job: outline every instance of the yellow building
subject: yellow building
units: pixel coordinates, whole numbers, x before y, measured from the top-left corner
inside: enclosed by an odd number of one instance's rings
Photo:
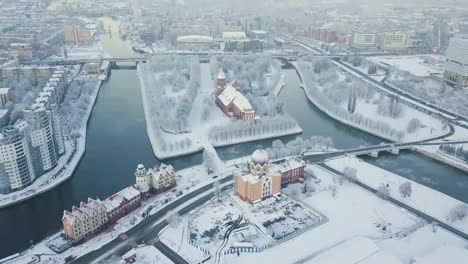
[[[236,176],[236,194],[242,199],[251,203],[255,202],[272,195],[279,194],[281,191],[281,175],[280,173],[268,170],[270,166],[268,155],[266,151],[262,149],[255,151],[252,155],[249,164],[250,173]]]
[[[79,27],[79,26],[74,25],[72,26],[65,26],[64,29],[64,39],[67,44],[82,45],[88,45],[92,42],[92,38],[91,33],[89,29]]]
[[[95,199],[88,198],[88,202],[86,203],[81,202],[80,207],[73,206],[72,212],[64,211],[62,219],[64,231],[65,235],[70,239],[75,241],[79,241],[88,236],[94,233],[108,223],[108,219],[106,209],[102,202],[98,199],[94,200]]]
[[[395,32],[389,32],[381,33],[379,36],[379,48],[383,50],[398,50],[405,49],[408,47],[409,37],[410,37],[409,33],[405,32],[397,31],[393,31]]]

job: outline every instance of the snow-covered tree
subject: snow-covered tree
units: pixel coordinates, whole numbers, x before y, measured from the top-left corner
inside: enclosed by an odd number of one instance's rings
[[[456,221],[460,221],[466,218],[466,217],[468,213],[468,205],[464,204],[459,204],[451,209],[447,217],[447,220],[453,223]]]
[[[405,197],[410,197],[412,193],[412,187],[411,183],[412,182],[406,181],[399,186],[399,190],[402,197],[407,198]]]
[[[417,131],[421,126],[421,122],[420,120],[416,118],[412,118],[408,123],[407,129],[406,129],[408,133],[413,133]]]

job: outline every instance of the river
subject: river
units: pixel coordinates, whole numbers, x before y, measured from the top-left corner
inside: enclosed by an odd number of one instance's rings
[[[52,190],[28,200],[20,204],[5,208],[0,210],[0,236],[3,242],[0,248],[0,258],[13,254],[28,247],[31,242],[35,243],[56,232],[62,227],[61,218],[64,210],[70,210],[73,205],[79,205],[79,201],[84,201],[89,197],[98,197],[102,199],[135,182],[133,174],[137,164],[142,163],[148,167],[159,164],[152,151],[147,134],[139,84],[135,70],[113,70],[110,79],[102,84],[97,101],[88,124],[86,151],[71,179]],[[108,53],[115,56],[124,56],[132,53],[131,46],[126,42],[120,39],[117,34],[113,34],[113,39],[106,35],[101,37],[102,44]],[[201,163],[201,154],[164,161],[174,165],[176,169],[180,169]],[[110,24],[115,27],[115,23]],[[6,238],[10,238],[6,243]]]
[[[68,209],[89,197],[103,198],[135,182],[133,172],[137,163],[144,163],[147,167],[160,163],[154,156],[147,135],[138,79],[135,70],[113,70],[109,80],[103,83],[95,106],[89,121],[85,154],[71,179],[58,187],[50,191],[17,205],[0,210],[0,235],[4,242],[0,248],[0,258],[13,254],[28,247],[31,241],[35,243],[60,230],[63,210]],[[278,96],[284,103],[287,111],[297,120],[304,131],[303,138],[315,135],[328,136],[332,138],[337,148],[349,148],[380,143],[382,140],[363,132],[346,126],[328,117],[309,102],[300,86],[300,79],[293,68],[284,68],[287,84]],[[468,175],[456,169],[412,152],[404,151],[399,156],[382,154],[378,159],[366,158],[370,163],[378,166],[450,195],[468,203]],[[216,149],[222,159],[230,159],[249,154],[259,147],[267,147],[271,145],[272,140],[264,140],[256,142]],[[108,53],[116,57],[132,55],[133,52],[128,42],[121,40],[115,32],[112,36],[101,36],[101,42]],[[197,154],[166,161],[179,169],[201,163],[201,154]],[[109,24],[114,32],[119,28],[117,22],[106,19],[104,22],[107,29]],[[291,136],[281,138],[285,141],[295,138]],[[11,238],[6,244],[4,238]]]

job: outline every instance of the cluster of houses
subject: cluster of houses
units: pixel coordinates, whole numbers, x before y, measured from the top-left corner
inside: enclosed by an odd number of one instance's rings
[[[237,119],[244,120],[250,120],[255,118],[255,111],[251,105],[249,101],[240,91],[240,86],[236,79],[228,83],[224,72],[220,67],[217,79],[217,92],[216,105],[229,117],[233,117]]]
[[[88,202],[81,202],[79,207],[73,206],[71,211],[64,211],[62,219],[64,233],[66,237],[74,242],[78,242],[88,237],[107,226],[114,223],[119,219],[141,206],[142,200],[148,198],[153,194],[157,194],[173,188],[176,184],[174,168],[170,165],[162,164],[153,168],[146,169],[142,164],[138,164],[135,172],[136,184],[123,189],[104,200],[88,198]]]
[[[253,153],[249,162],[248,163],[248,171],[236,175],[235,182],[236,193],[241,199],[251,203],[254,203],[270,196],[279,194],[281,191],[281,187],[291,183],[299,182],[304,175],[305,162],[297,157],[289,158],[278,164],[270,164],[268,153],[264,149],[259,149]]]

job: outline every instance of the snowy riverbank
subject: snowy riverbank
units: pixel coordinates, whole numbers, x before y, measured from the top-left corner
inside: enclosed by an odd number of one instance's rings
[[[336,91],[334,87],[325,89],[320,74],[317,81],[310,77],[308,83],[303,72],[306,63],[311,64],[310,62],[303,62],[302,68],[297,62],[291,63],[296,69],[300,77],[302,82],[301,86],[304,90],[309,101],[311,102],[323,112],[334,119],[345,124],[373,135],[387,140],[399,142],[406,142],[436,138],[450,133],[449,129],[440,121],[431,116],[405,105],[400,104],[389,97],[388,98],[378,92],[372,90],[372,87],[364,88],[357,88],[352,85],[349,89],[353,89],[350,98],[354,94],[355,98],[353,102],[349,100],[338,104],[329,98],[332,94],[337,99],[343,100],[342,95],[335,96]],[[321,96],[327,102],[323,102],[312,94],[312,91]],[[337,85],[345,85],[347,81],[341,80],[335,81]],[[332,74],[333,69],[329,69],[327,73],[322,74],[325,78],[329,78],[327,74]],[[344,73],[338,72],[337,77],[344,80],[345,76]],[[318,87],[309,87],[312,79],[316,83]],[[350,105],[354,105],[353,111],[350,110]],[[394,113],[394,117],[387,116]],[[357,96],[360,92],[364,95]],[[317,65],[312,65],[312,67],[317,67]],[[351,77],[347,76],[345,80]],[[335,67],[331,65],[327,67]],[[347,92],[345,88],[343,92]]]
[[[371,187],[372,189],[377,190],[383,185],[387,186],[388,195],[397,200],[426,214],[448,225],[465,233],[468,233],[468,218],[464,218],[453,222],[448,220],[452,210],[458,206],[463,206],[467,204],[454,198],[398,175],[367,163],[355,157],[345,157],[326,161],[327,165],[341,172],[342,172],[348,167],[356,169],[356,174],[357,180]],[[399,191],[402,183],[410,182],[412,191],[408,197],[403,197]]]
[[[81,120],[80,130],[79,128],[80,137],[73,139],[69,137],[65,140],[66,152],[58,161],[58,165],[48,172],[37,178],[33,184],[19,191],[10,193],[5,195],[0,195],[0,208],[7,207],[26,200],[50,190],[56,187],[71,177],[85,152],[86,144],[86,137],[87,125],[98,96],[101,85],[101,81],[96,79],[96,85],[93,90],[93,92],[90,96],[90,103],[87,108],[84,116]]]

